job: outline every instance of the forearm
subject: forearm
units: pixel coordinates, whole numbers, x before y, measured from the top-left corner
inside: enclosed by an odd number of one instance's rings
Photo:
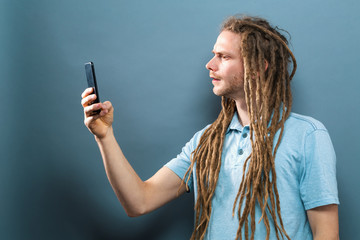
[[[129,216],[137,216],[142,214],[146,211],[145,196],[145,184],[136,173],[127,160],[124,155],[114,136],[112,129],[110,129],[108,133],[104,138],[100,139],[95,137],[101,153],[106,173],[110,183],[114,191],[126,212]]]

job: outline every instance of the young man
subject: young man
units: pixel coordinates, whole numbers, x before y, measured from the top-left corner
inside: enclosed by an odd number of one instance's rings
[[[249,17],[231,17],[225,21],[213,49],[214,56],[206,65],[212,79],[214,94],[222,97],[222,110],[215,122],[197,133],[185,146],[180,154],[163,167],[152,177],[143,183],[127,161],[115,139],[112,128],[113,116],[113,108],[110,102],[90,104],[96,98],[91,89],[86,89],[82,95],[82,104],[84,108],[85,124],[94,135],[102,155],[106,172],[115,193],[129,216],[138,216],[149,212],[165,204],[190,189],[195,192],[195,227],[191,239],[338,239],[338,200],[335,167],[335,155],[330,138],[324,126],[312,118],[295,114],[290,112],[292,104],[290,82],[296,70],[296,61],[288,47],[286,39],[264,19]],[[293,65],[292,71],[289,75],[288,66],[292,59]],[[101,109],[100,115],[92,115],[93,111]]]

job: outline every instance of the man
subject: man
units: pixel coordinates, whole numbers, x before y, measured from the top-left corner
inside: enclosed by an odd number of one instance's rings
[[[143,183],[127,161],[115,139],[112,128],[113,116],[113,108],[110,102],[91,104],[96,97],[89,88],[82,95],[82,104],[84,108],[85,124],[94,135],[102,155],[106,172],[115,193],[129,216],[138,216],[152,211],[191,189],[195,192],[195,227],[191,239],[338,239],[338,201],[335,171],[335,156],[330,138],[324,126],[316,120],[290,112],[292,104],[290,82],[296,70],[296,61],[288,47],[286,39],[264,19],[249,17],[231,17],[225,21],[213,49],[214,56],[206,65],[212,79],[214,94],[222,97],[222,110],[217,120],[194,135],[178,156],[163,167],[152,177]],[[292,73],[287,70],[291,59],[293,64]],[[97,116],[92,113],[100,108],[101,112]]]

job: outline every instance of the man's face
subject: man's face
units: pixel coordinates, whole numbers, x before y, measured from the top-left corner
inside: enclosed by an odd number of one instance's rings
[[[244,99],[244,68],[243,59],[240,48],[241,39],[239,35],[229,31],[224,30],[226,31],[222,31],[218,37],[213,49],[214,57],[206,64],[206,68],[210,70],[210,77],[213,79],[212,82],[214,86],[213,90],[214,94],[220,96],[224,96],[235,100]]]

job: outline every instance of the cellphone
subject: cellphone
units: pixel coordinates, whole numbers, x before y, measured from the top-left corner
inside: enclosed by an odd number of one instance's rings
[[[90,104],[99,103],[100,101],[99,93],[98,89],[95,72],[94,63],[92,62],[87,62],[89,63],[85,63],[85,71],[87,79],[88,87],[94,88],[93,93],[98,97]],[[100,113],[101,110],[98,110],[94,111],[94,114],[96,114]]]

